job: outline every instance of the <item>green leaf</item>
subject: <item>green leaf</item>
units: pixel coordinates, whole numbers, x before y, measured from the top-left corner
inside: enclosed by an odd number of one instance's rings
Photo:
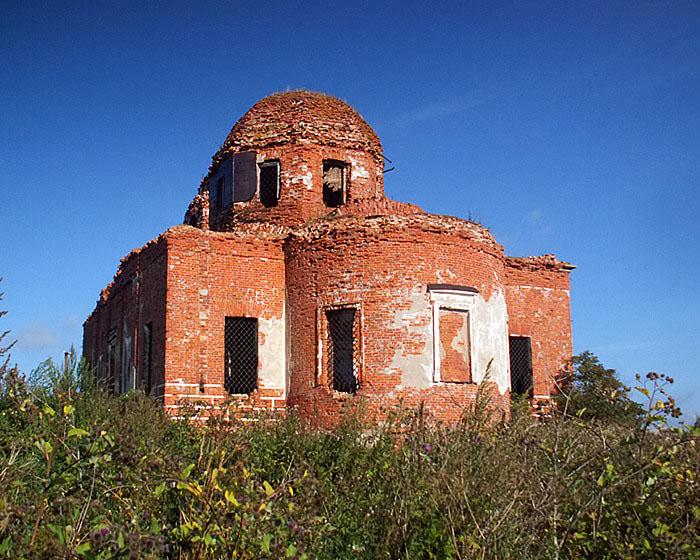
[[[239,503],[235,497],[233,491],[229,490],[226,490],[224,494],[226,501],[230,503],[235,507],[239,507]]]
[[[156,486],[154,493],[155,497],[159,497],[160,496],[164,493],[167,488],[166,484],[167,483],[163,482]]]
[[[56,525],[51,524],[47,524],[47,526],[51,532],[55,534],[60,544],[62,545],[66,544],[67,540],[67,533],[66,528]]]
[[[90,542],[86,542],[79,545],[75,548],[75,553],[82,556],[86,554],[90,551],[91,547]]]
[[[67,434],[69,438],[74,437],[81,438],[89,434],[89,432],[83,429],[79,428],[73,428],[68,431],[68,434]]]
[[[285,554],[287,558],[291,558],[295,556],[297,551],[297,547],[294,544],[290,544],[287,548]]]
[[[56,413],[54,409],[50,406],[47,404],[46,403],[43,407],[43,411],[46,415],[47,414],[52,417],[56,415]]]
[[[274,492],[274,488],[266,481],[264,481],[263,484],[264,489],[267,497],[271,496]]]
[[[72,404],[68,404],[63,406],[63,413],[65,416],[69,416],[73,414],[75,412],[75,408]]]
[[[125,541],[123,533],[121,531],[118,533],[117,542],[118,546],[120,550],[125,548]]]
[[[181,472],[181,478],[185,479],[189,477],[191,473],[195,466],[195,465],[191,463]]]
[[[211,536],[211,535],[208,534],[204,536],[204,541],[206,545],[211,547],[212,546],[216,544],[216,538]]]
[[[262,541],[262,548],[263,552],[268,553],[272,552],[271,551],[270,546],[273,536],[272,535],[268,533],[263,536]]]

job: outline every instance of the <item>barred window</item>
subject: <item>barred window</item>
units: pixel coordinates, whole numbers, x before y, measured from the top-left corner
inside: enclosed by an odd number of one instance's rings
[[[328,358],[327,371],[334,390],[342,392],[355,393],[359,386],[360,355],[359,348],[359,338],[357,331],[357,314],[355,308],[344,308],[340,309],[327,310],[326,314],[328,333]]]
[[[258,382],[258,319],[245,317],[225,317],[225,324],[224,343],[225,348],[224,355],[224,385],[227,392],[231,394],[250,394],[257,388]]]
[[[263,206],[268,207],[273,207],[277,206],[280,195],[280,163],[276,160],[269,160],[260,164],[260,200]]]
[[[511,391],[511,393],[515,395],[531,394],[533,387],[532,354],[531,349],[531,341],[530,337],[518,336],[512,336],[509,338],[510,346]]]
[[[346,187],[346,172],[347,166],[345,162],[334,160],[323,160],[323,196],[324,204],[329,207],[335,207],[342,206],[346,201],[347,190]]]

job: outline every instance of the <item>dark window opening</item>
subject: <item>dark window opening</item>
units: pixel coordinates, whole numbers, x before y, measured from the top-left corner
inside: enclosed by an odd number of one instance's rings
[[[143,359],[144,369],[143,374],[144,378],[143,383],[144,390],[146,394],[150,394],[153,382],[152,375],[152,323],[144,324]]]
[[[108,333],[107,338],[107,367],[106,376],[103,381],[106,383],[107,389],[110,393],[113,393],[115,389],[115,381],[117,374],[117,363],[118,365],[117,357],[119,353],[117,342],[117,335],[116,328],[112,328]]]
[[[347,166],[344,162],[333,160],[325,160],[323,163],[323,199],[326,206],[331,207],[335,207],[342,206],[346,201],[346,170]]]
[[[239,152],[233,156],[233,202],[246,202],[252,199],[257,189],[257,175],[256,152]]]
[[[135,389],[135,375],[132,352],[133,343],[132,342],[132,337],[126,323],[123,329],[124,335],[122,351],[122,361],[119,393],[123,394]]]
[[[226,177],[222,175],[218,180],[216,184],[216,193],[215,208],[220,211],[223,207],[224,195],[225,191],[226,181],[225,182]]]
[[[280,195],[280,166],[279,161],[266,161],[260,164],[260,200],[263,206],[268,207],[273,207],[277,206]]]
[[[326,314],[328,329],[328,372],[334,390],[342,392],[355,393],[359,386],[359,359],[358,336],[356,336],[356,310],[352,308],[342,308],[344,309],[328,310]]]
[[[514,336],[509,337],[510,345],[511,392],[513,395],[531,395],[533,388],[532,353],[531,350],[531,341],[530,337]]]
[[[224,359],[224,386],[229,394],[250,394],[257,388],[258,380],[258,322],[257,318],[237,317],[226,317],[224,339],[225,346]]]

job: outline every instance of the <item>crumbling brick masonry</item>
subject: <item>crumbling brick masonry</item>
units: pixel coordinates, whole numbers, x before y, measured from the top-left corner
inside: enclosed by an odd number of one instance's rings
[[[258,102],[234,125],[185,214],[184,225],[175,226],[123,259],[113,282],[103,291],[95,309],[85,322],[83,352],[102,380],[117,393],[139,388],[153,395],[174,413],[182,403],[220,404],[234,397],[245,409],[285,410],[290,406],[317,423],[331,426],[345,409],[361,404],[365,413],[378,419],[395,404],[422,408],[446,422],[458,418],[474,400],[480,384],[490,393],[492,404],[508,413],[511,392],[524,393],[538,401],[546,400],[555,390],[554,380],[572,353],[568,274],[574,267],[551,256],[509,258],[487,229],[478,224],[452,217],[428,214],[416,206],[389,200],[384,196],[382,143],[372,129],[347,103],[323,94],[299,91],[273,95]]]

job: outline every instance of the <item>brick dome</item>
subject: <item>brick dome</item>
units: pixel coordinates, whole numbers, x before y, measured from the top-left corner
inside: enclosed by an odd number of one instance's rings
[[[368,152],[376,158],[380,158],[382,153],[381,143],[376,133],[358,113],[348,104],[335,97],[320,93],[307,91],[291,91],[271,95],[260,100],[240,118],[231,130],[221,148],[213,158],[215,163],[228,153],[288,144],[312,144],[323,146],[343,148]]]

